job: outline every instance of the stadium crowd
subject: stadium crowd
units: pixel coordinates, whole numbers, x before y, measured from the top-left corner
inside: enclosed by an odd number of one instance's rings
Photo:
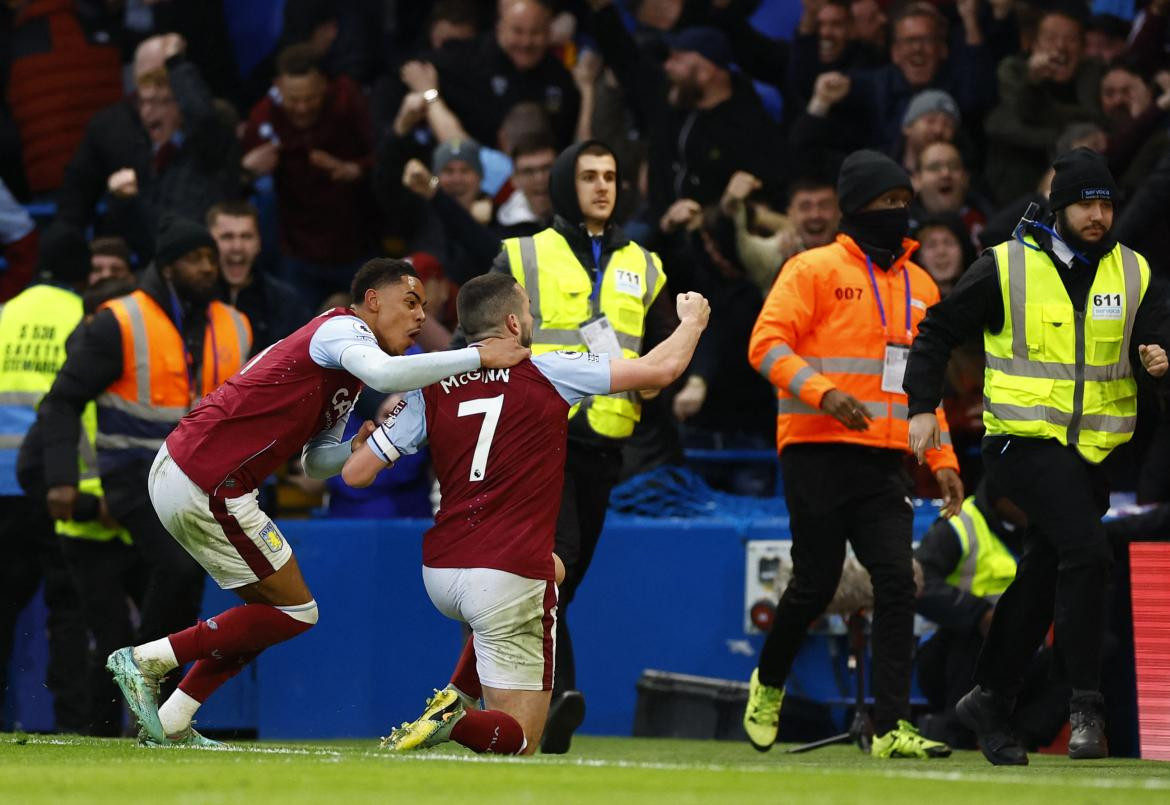
[[[1147,259],[1155,286],[1170,268],[1170,0],[640,0],[416,0],[308,0],[239,4],[210,0],[9,0],[0,22],[5,101],[0,108],[0,304],[43,285],[81,294],[84,306],[47,293],[36,301],[70,326],[41,344],[5,345],[4,372],[33,371],[28,360],[64,360],[66,348],[89,338],[85,375],[63,374],[27,439],[45,444],[43,466],[21,467],[21,483],[49,504],[32,503],[17,482],[16,450],[32,419],[1,432],[0,564],[5,596],[0,612],[0,689],[16,616],[44,577],[58,662],[77,665],[89,629],[101,654],[132,642],[125,596],[143,610],[142,639],[161,636],[192,621],[198,575],[156,525],[140,525],[147,494],[103,465],[104,498],[53,448],[85,441],[86,403],[112,394],[134,412],[134,390],[98,382],[101,352],[131,325],[90,323],[98,307],[138,287],[174,314],[179,356],[204,355],[204,326],[235,348],[234,358],[202,378],[205,390],[324,310],[349,303],[350,282],[370,257],[406,257],[425,286],[430,305],[414,350],[437,351],[461,341],[454,301],[462,283],[510,263],[502,240],[534,236],[582,213],[550,188],[558,153],[597,140],[616,156],[618,192],[611,222],[660,269],[669,294],[697,291],[711,301],[710,325],[684,378],[641,406],[641,421],[610,464],[613,483],[696,448],[776,451],[776,389],[747,358],[754,322],[789,259],[835,241],[847,200],[838,197],[841,163],[861,148],[885,154],[908,175],[914,257],[945,299],[980,253],[1012,238],[1022,216],[1047,217],[1054,159],[1084,148],[1099,154],[1119,188],[1111,234]],[[966,590],[974,599],[946,600],[958,556],[948,547],[923,548],[918,557],[928,576],[918,609],[939,623],[951,647],[926,653],[938,738],[960,747],[972,739],[952,718],[958,673],[968,674],[999,589]],[[293,460],[264,491],[272,514],[324,507],[330,516],[430,517],[432,481],[425,449],[363,489],[310,479]],[[950,357],[942,406],[963,485],[1009,532],[1013,517],[982,485],[984,349],[980,341],[961,344]],[[1170,503],[1169,429],[1156,404],[1141,405],[1136,437],[1104,463],[1112,485],[1144,503]],[[109,709],[110,685],[97,661],[92,679],[53,675],[59,729],[119,735],[122,715]],[[712,483],[740,493],[771,494],[773,465],[702,468]],[[345,436],[387,415],[398,398],[366,392]],[[673,312],[647,306],[644,349],[671,331]],[[944,497],[935,474],[905,457],[920,497]],[[284,16],[276,39],[256,34],[259,7]],[[584,556],[573,586],[588,565],[597,536],[582,538]],[[0,380],[0,403],[11,404],[18,389]],[[1145,537],[1168,527],[1164,517],[1143,524]],[[193,253],[207,263],[202,275],[183,266]],[[54,539],[47,517],[71,524]],[[1046,721],[1030,743],[1052,738]]]

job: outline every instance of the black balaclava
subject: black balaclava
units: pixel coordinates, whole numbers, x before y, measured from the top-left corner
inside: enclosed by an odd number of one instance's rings
[[[910,180],[904,169],[884,154],[870,150],[860,150],[849,155],[842,164],[838,180],[838,196],[842,215],[840,231],[853,239],[867,256],[878,266],[888,269],[902,253],[902,242],[909,232],[909,208],[905,207],[861,212],[867,204],[890,190],[902,188],[912,191]]]

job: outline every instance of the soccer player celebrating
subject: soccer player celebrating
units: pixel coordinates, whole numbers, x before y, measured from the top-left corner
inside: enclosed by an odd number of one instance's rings
[[[592,395],[664,388],[684,372],[709,317],[709,304],[701,295],[690,293],[677,297],[678,327],[671,336],[641,358],[631,359],[567,350],[549,351],[507,370],[460,372],[406,396],[392,415],[346,462],[341,476],[352,486],[366,485],[388,464],[415,451],[428,438],[441,493],[441,507],[423,542],[423,580],[431,600],[444,615],[468,624],[472,631],[449,686],[428,701],[422,717],[395,730],[382,744],[396,751],[430,747],[450,739],[480,753],[531,754],[540,745],[552,689],[559,562],[553,553],[555,528],[561,500],[569,408]],[[509,337],[523,346],[531,344],[533,321],[528,294],[511,275],[489,274],[472,279],[461,288],[457,302],[459,321],[472,340]],[[475,702],[482,697],[487,709],[475,710]]]
[[[403,357],[425,320],[426,293],[412,267],[404,261],[374,258],[359,270],[352,284],[352,306],[328,311],[256,356],[183,418],[160,449],[149,474],[149,495],[162,524],[223,588],[234,590],[246,603],[167,637],[111,653],[107,663],[142,728],[141,739],[149,745],[213,745],[190,727],[192,717],[203,701],[265,648],[301,634],[318,621],[318,608],[286,540],[257,502],[257,487],[273,471],[302,450],[306,474],[322,479],[339,472],[352,450],[360,447],[376,427],[369,421],[348,443],[341,440],[348,415],[363,385],[388,393],[415,389],[457,373],[513,366],[530,353],[512,338],[489,339],[475,348]],[[157,700],[159,679],[189,661],[195,663],[161,708]]]

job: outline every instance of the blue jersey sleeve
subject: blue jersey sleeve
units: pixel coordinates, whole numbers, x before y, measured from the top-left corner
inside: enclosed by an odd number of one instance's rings
[[[387,463],[392,463],[402,455],[414,455],[427,440],[426,423],[426,404],[421,390],[414,390],[407,393],[403,399],[396,405],[387,419],[371,436],[368,442],[375,455]]]
[[[611,385],[610,360],[609,355],[563,350],[559,350],[537,356],[532,359],[535,366],[553,385],[565,401],[570,405],[574,405],[587,397],[602,394],[609,394]]]

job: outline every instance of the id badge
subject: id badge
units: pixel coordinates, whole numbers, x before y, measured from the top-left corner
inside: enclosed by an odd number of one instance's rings
[[[1097,321],[1110,320],[1120,321],[1123,317],[1122,315],[1121,294],[1092,294],[1092,318]]]
[[[622,353],[616,334],[607,316],[603,314],[596,319],[580,327],[580,333],[590,352],[600,354],[608,354],[614,357],[620,357]]]
[[[908,346],[897,344],[887,344],[884,357],[881,390],[888,393],[903,393],[903,379],[910,350]]]

